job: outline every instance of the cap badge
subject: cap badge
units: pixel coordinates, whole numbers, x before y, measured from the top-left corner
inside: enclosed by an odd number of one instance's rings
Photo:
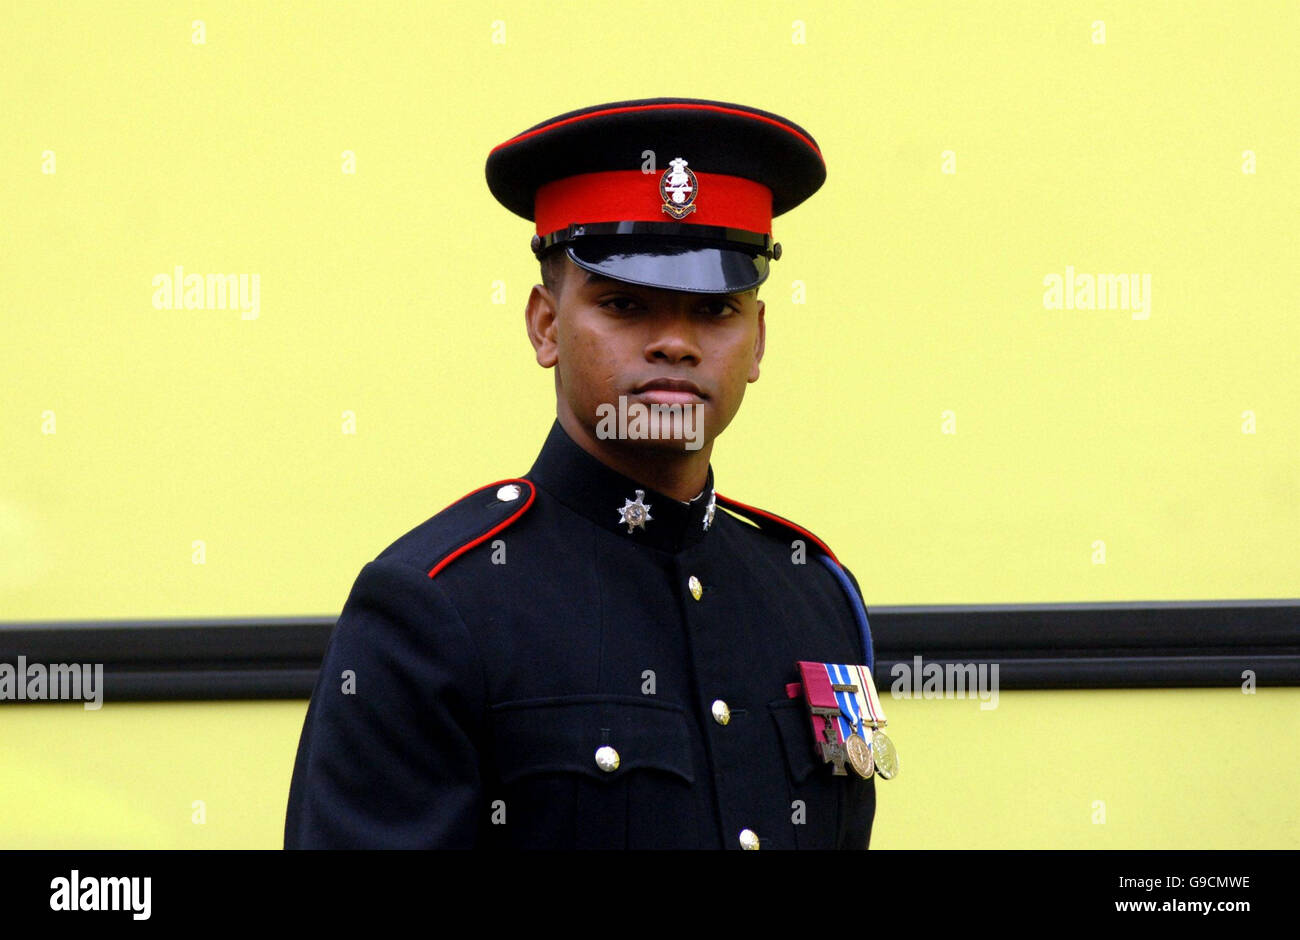
[[[662,211],[676,220],[680,220],[695,211],[695,202],[698,192],[698,182],[695,174],[689,168],[685,159],[678,157],[670,161],[670,168],[660,177],[659,190],[663,202]]]
[[[620,517],[620,521],[627,524],[629,533],[633,532],[635,528],[645,529],[645,523],[652,519],[649,511],[651,507],[643,502],[645,491],[638,488],[635,492],[635,501],[625,499],[625,505],[618,510]]]

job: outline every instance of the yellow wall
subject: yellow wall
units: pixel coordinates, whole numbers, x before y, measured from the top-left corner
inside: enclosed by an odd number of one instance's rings
[[[1262,689],[1251,697],[1234,690],[1048,691],[1002,693],[996,709],[981,711],[976,700],[892,700],[890,726],[904,766],[898,779],[879,782],[874,848],[1300,848],[1300,813],[1293,788],[1300,777],[1300,751],[1294,745],[1295,716],[1300,713],[1300,689]],[[64,705],[0,707],[0,848],[280,848],[288,784],[305,706],[302,702],[106,705],[99,713]],[[205,823],[193,822],[195,800],[204,801]],[[1104,822],[1099,820],[1094,801],[1104,801]]]
[[[649,27],[644,3],[205,3],[201,12],[160,0],[122,5],[7,3],[0,35],[0,175],[0,620],[337,614],[359,568],[396,537],[469,489],[528,468],[553,414],[552,379],[532,362],[520,315],[537,270],[526,247],[532,228],[494,203],[481,177],[488,148],[549,115],[601,101],[669,94],[740,101],[788,115],[819,139],[830,169],[823,192],[774,224],[785,253],[764,289],[769,336],[763,374],[714,456],[720,490],[813,528],[856,573],[870,605],[1299,596],[1300,382],[1294,269],[1300,214],[1300,73],[1293,54],[1300,4],[1256,2],[852,3],[691,3],[688,28]],[[1294,691],[1009,693],[992,715],[960,701],[895,705],[906,775],[883,786],[877,845],[1296,846]],[[0,831],[5,845],[275,845],[303,703],[0,708]],[[1045,309],[1043,278],[1070,266],[1081,272],[1151,274],[1151,312]],[[258,274],[259,312],[155,308],[153,278],[179,264],[188,272]],[[208,823],[188,822],[194,799],[207,800]],[[1107,800],[1107,824],[1089,822],[1094,799]]]
[[[521,312],[538,270],[527,247],[532,227],[494,202],[482,177],[488,149],[546,116],[606,100],[668,94],[746,101],[803,123],[823,146],[830,176],[821,193],[774,223],[785,252],[764,288],[769,338],[762,376],[714,453],[719,490],[809,526],[856,572],[870,605],[1299,596],[1300,329],[1293,274],[1300,229],[1300,73],[1293,54],[1300,4],[1220,2],[888,3],[692,3],[692,29],[654,37],[639,3],[206,3],[201,14],[159,2],[8,5],[0,41],[3,81],[0,318],[0,619],[336,614],[358,569],[393,539],[474,487],[528,469],[554,413],[553,377],[534,363]],[[1146,321],[1122,310],[1046,310],[1043,278],[1077,272],[1151,274],[1153,301]],[[155,309],[153,278],[179,265],[187,272],[259,274],[260,311]],[[194,17],[203,17],[205,44],[192,43]],[[356,174],[342,173],[344,150],[356,153]]]

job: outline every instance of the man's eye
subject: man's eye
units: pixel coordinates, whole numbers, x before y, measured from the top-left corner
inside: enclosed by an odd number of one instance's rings
[[[627,296],[617,296],[606,299],[600,303],[600,307],[613,309],[620,312],[626,312],[635,309],[637,303],[635,299]]]
[[[721,317],[736,311],[736,309],[732,303],[724,300],[719,300],[708,303],[704,308],[712,317]]]

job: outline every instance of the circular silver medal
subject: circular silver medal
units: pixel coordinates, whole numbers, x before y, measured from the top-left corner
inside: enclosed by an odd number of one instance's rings
[[[878,729],[873,732],[872,743],[876,768],[883,779],[891,779],[899,773],[899,761],[897,752],[892,742],[883,731]]]

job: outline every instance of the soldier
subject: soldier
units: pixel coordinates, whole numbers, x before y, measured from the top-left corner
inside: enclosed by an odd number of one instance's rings
[[[873,754],[885,775],[883,720],[870,678],[870,637],[856,584],[819,539],[791,522],[717,494],[709,455],[759,373],[764,351],[764,302],[756,294],[781,249],[771,238],[771,219],[811,197],[826,177],[822,155],[810,134],[786,119],[747,106],[689,99],[652,99],[599,105],[552,118],[497,145],[486,160],[488,188],[505,207],[536,224],[532,245],[544,272],[526,304],[527,331],[540,366],[555,369],[557,418],[528,474],[482,486],[397,540],[361,571],[335,628],[305,721],[289,796],[284,845],[294,847],[867,848],[875,810]]]

